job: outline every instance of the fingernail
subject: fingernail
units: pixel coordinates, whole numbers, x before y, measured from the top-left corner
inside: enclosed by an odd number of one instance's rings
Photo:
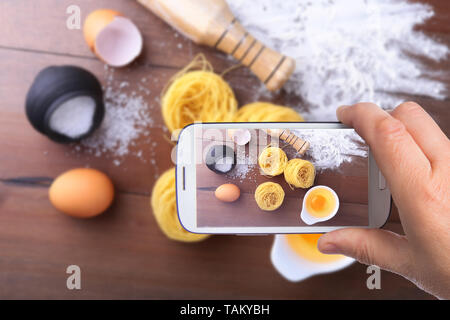
[[[323,244],[322,244],[319,246],[318,247],[319,251],[325,254],[334,254],[339,253],[339,248],[333,243],[329,243],[331,242]]]
[[[337,114],[339,112],[341,112],[346,109],[352,106],[348,105],[342,105],[340,106],[336,109]]]
[[[339,249],[338,247],[333,240],[334,236],[334,233],[329,233],[321,236],[318,242],[318,250],[323,253],[327,254],[331,254],[338,253]]]
[[[349,105],[341,105],[343,106],[339,106],[336,110],[336,114],[338,118],[340,116],[338,115],[346,109],[350,107]]]

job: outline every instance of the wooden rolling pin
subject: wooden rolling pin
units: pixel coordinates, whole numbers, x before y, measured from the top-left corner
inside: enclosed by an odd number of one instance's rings
[[[181,33],[196,43],[216,48],[231,55],[241,63],[249,68],[265,85],[271,91],[277,90],[283,86],[295,69],[295,60],[266,47],[247,32],[232,14],[225,0],[137,0],[142,4]]]
[[[310,146],[309,142],[302,139],[290,131],[286,129],[266,129],[265,131],[271,136],[277,138],[278,138],[284,141],[290,145],[301,155],[302,155],[308,150]]]

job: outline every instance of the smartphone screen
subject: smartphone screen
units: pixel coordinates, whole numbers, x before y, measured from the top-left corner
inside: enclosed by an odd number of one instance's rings
[[[368,194],[369,148],[355,131],[349,128],[329,129],[295,129],[286,124],[286,128],[269,129],[227,128],[197,128],[194,135],[196,166],[196,204],[197,208],[196,221],[197,227],[267,227],[338,226],[369,226]],[[290,161],[296,158],[303,161]]]

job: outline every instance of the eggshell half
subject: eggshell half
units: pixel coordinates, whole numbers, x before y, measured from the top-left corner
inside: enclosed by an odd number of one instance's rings
[[[95,52],[99,58],[111,66],[116,67],[122,67],[128,65],[138,57],[142,51],[143,45],[143,39],[139,30],[132,21],[124,17],[116,16],[111,22],[100,31],[95,40]]]
[[[121,13],[117,11],[108,9],[99,9],[90,13],[85,20],[84,24],[83,29],[85,40],[90,48],[94,53],[95,49],[95,41],[99,33],[108,25],[113,21],[116,16],[121,16]]]
[[[57,177],[52,184],[49,190],[49,198],[54,207],[60,211],[68,215],[79,218],[88,218],[96,216],[105,211],[112,203],[114,196],[114,188],[110,179],[103,173],[95,169],[83,168],[69,170]]]
[[[249,130],[247,129],[230,129],[229,131],[228,129],[228,134],[234,142],[238,145],[245,145],[250,142],[251,138],[251,134]]]

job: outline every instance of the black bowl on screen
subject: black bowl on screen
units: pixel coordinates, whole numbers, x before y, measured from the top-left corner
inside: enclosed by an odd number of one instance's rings
[[[220,174],[224,174],[231,171],[235,167],[236,163],[236,155],[233,149],[226,145],[216,145],[211,147],[206,155],[206,166],[211,170],[216,173]]]

